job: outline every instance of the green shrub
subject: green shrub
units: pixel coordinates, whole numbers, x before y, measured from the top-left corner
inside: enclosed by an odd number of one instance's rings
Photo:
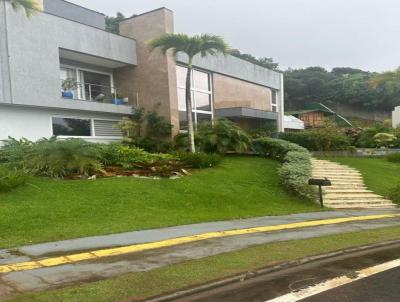
[[[392,201],[398,203],[400,203],[400,184],[397,185],[397,186],[393,188],[389,191],[388,198]]]
[[[307,149],[284,140],[270,138],[265,136],[264,138],[260,138],[253,141],[253,151],[258,154],[266,157],[280,160],[283,163],[278,172],[281,182],[288,190],[304,197],[311,198],[315,198],[314,189],[308,185],[308,181],[312,176],[311,156]]]
[[[0,149],[0,164],[4,163],[8,164],[12,164],[16,167],[22,167],[25,156],[32,147],[34,143],[26,138],[23,138],[19,140],[10,137],[6,140],[2,140],[2,145]]]
[[[388,154],[387,159],[389,162],[400,163],[400,153],[393,153],[389,155]]]
[[[110,165],[121,166],[127,169],[134,169],[144,164],[147,165],[153,165],[157,163],[173,160],[174,156],[167,154],[156,153],[156,154],[147,152],[140,148],[117,143],[113,144],[107,145],[102,145],[102,161],[104,165]]]
[[[284,140],[267,137],[264,137],[253,140],[252,147],[254,152],[263,156],[270,158],[278,159],[280,161],[284,161],[286,154],[290,151],[295,151],[299,152],[308,153],[307,149],[304,148],[298,145]]]
[[[200,169],[204,168],[208,168],[217,166],[221,161],[222,159],[220,155],[214,154],[198,153],[180,152],[182,153],[177,153],[176,157],[181,163],[192,168]]]
[[[43,140],[33,144],[24,155],[23,164],[24,169],[29,173],[34,175],[61,178],[76,173],[87,175],[91,175],[102,170],[101,159],[101,151],[99,145],[87,142],[81,139],[69,139],[65,140]]]
[[[341,132],[336,128],[320,128],[316,129],[312,129],[301,132],[284,133],[280,134],[280,138],[294,143],[306,148],[311,151],[329,151],[346,150],[350,147],[351,143],[351,139]]]
[[[0,167],[0,192],[7,192],[24,185],[27,183],[28,177],[26,173],[24,171],[10,168],[2,167]]]
[[[251,145],[251,138],[245,131],[234,123],[226,119],[221,119],[214,121],[214,124],[206,122],[200,124],[196,132],[196,143],[198,150],[207,153],[218,153],[223,154],[229,151],[238,152],[244,152],[248,150]]]

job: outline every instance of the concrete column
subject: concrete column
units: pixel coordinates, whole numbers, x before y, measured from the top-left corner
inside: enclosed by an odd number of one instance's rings
[[[136,39],[137,47],[138,65],[135,67],[127,67],[117,70],[114,74],[115,87],[118,87],[128,94],[131,104],[135,107],[137,102],[140,107],[150,110],[159,104],[159,113],[169,122],[174,126],[173,131],[173,136],[179,132],[179,118],[177,88],[176,69],[176,65],[175,58],[170,54],[164,55],[158,50],[151,52],[148,45],[149,41],[165,34],[174,32],[174,21],[173,12],[166,8],[163,8],[140,15],[135,16],[124,21],[120,24],[120,31],[121,35]]]
[[[284,77],[283,73],[281,73],[280,78],[280,89],[278,95],[278,132],[283,132],[285,131],[284,126],[284,118],[285,114],[284,101]]]
[[[7,7],[10,5],[4,1],[0,1],[0,103],[12,103],[11,81],[10,74],[9,49],[8,44],[7,21],[8,16],[7,15]]]

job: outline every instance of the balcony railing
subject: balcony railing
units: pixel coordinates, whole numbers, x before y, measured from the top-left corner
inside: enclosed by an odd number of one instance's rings
[[[62,81],[61,87],[61,92],[62,98],[66,99],[77,100],[82,100],[95,102],[115,104],[118,105],[128,105],[129,99],[118,89],[114,87],[96,84],[87,83],[83,83],[73,82],[73,84],[65,85],[65,81]]]

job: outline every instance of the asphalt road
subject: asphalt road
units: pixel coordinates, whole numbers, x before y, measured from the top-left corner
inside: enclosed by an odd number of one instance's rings
[[[325,260],[314,262],[277,272],[252,278],[223,287],[218,288],[205,292],[201,292],[192,296],[174,300],[174,302],[265,302],[292,292],[300,290],[343,275],[352,276],[357,271],[400,258],[400,245],[387,248],[341,256]],[[304,302],[351,302],[400,302],[400,268],[396,268],[336,288],[302,300]]]
[[[322,301],[327,302],[396,302],[400,301],[400,288],[399,284],[400,280],[400,268],[396,268],[370,277],[365,279],[359,280],[349,284],[333,289],[321,294],[316,295],[300,301],[305,302],[318,302]]]

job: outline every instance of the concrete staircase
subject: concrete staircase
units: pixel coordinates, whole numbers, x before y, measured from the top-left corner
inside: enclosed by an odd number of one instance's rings
[[[312,162],[314,178],[329,178],[332,182],[332,187],[324,187],[324,202],[325,206],[332,208],[348,209],[355,208],[392,208],[397,207],[393,202],[382,197],[367,189],[364,183],[363,178],[360,172],[353,168],[326,160],[319,160],[313,159]]]

